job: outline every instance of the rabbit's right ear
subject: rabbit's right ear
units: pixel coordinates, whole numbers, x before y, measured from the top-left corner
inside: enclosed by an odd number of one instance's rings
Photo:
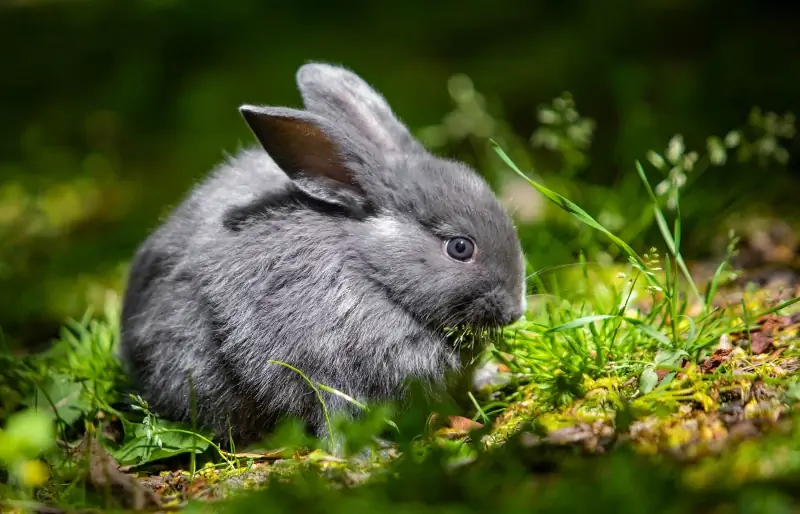
[[[324,202],[338,204],[343,207],[361,209],[365,201],[364,192],[356,177],[357,170],[362,169],[371,161],[369,147],[362,141],[352,138],[319,116],[303,111],[286,108],[243,105],[239,109],[246,122],[267,153],[300,189],[309,196]]]
[[[418,152],[423,149],[422,145],[414,139],[407,127],[398,119],[384,97],[359,76],[346,68],[318,62],[311,62],[300,67],[295,77],[307,110],[324,116],[339,123],[351,126],[383,153],[394,153]]]

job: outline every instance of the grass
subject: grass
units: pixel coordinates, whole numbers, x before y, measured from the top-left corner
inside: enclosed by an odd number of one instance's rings
[[[115,355],[119,334],[117,296],[109,295],[103,316],[67,323],[58,341],[44,354],[20,357],[2,354],[1,410],[0,463],[6,472],[0,488],[4,509],[22,511],[43,505],[62,511],[143,507],[137,484],[145,480],[164,508],[231,511],[404,512],[514,512],[531,508],[549,512],[596,509],[635,512],[659,510],[788,512],[799,501],[800,427],[793,406],[800,400],[797,298],[778,290],[741,288],[733,281],[737,239],[731,236],[726,256],[703,281],[692,274],[681,252],[682,230],[680,199],[687,159],[671,145],[665,156],[650,154],[654,169],[672,162],[666,181],[651,187],[645,167],[636,162],[635,171],[649,202],[647,212],[662,237],[663,248],[639,252],[581,207],[527,175],[494,140],[491,149],[501,161],[571,219],[594,230],[620,258],[613,264],[589,263],[582,253],[576,264],[552,270],[531,270],[532,305],[525,318],[492,339],[488,352],[506,380],[468,394],[468,412],[419,400],[409,411],[395,412],[391,406],[366,406],[285,363],[275,362],[300,374],[322,403],[330,429],[326,442],[310,438],[291,420],[281,426],[259,449],[222,448],[198,430],[157,418],[141,398],[125,394],[125,378]],[[93,463],[76,443],[93,439],[125,470],[99,484]],[[363,409],[364,417],[359,423],[343,423],[327,410],[320,390],[339,395]],[[429,425],[431,411],[469,416],[485,425],[475,431]],[[337,437],[346,442],[346,456],[370,447],[369,458],[338,458],[327,453]],[[375,438],[386,435],[388,424],[394,448],[378,448]],[[573,144],[569,149],[572,162],[578,162]]]

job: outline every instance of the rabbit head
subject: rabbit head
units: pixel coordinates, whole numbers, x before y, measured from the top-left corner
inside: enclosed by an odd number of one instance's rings
[[[525,304],[524,258],[513,223],[485,181],[464,164],[432,155],[412,135],[392,111],[384,98],[364,81],[346,68],[313,62],[298,69],[297,80],[306,110],[244,105],[239,110],[264,149],[290,179],[297,194],[321,211],[357,222],[349,224],[346,251],[369,283],[379,286],[390,300],[424,324],[438,331],[453,326],[498,327],[512,323],[523,315]]]

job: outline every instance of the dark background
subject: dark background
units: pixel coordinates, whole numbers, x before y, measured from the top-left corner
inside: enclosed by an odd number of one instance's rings
[[[752,106],[781,114],[798,110],[800,91],[800,6],[787,2],[717,2],[700,0],[423,2],[352,1],[335,6],[323,1],[273,2],[260,0],[58,1],[4,1],[0,15],[0,326],[13,347],[47,342],[67,316],[81,316],[90,305],[101,310],[105,290],[122,288],[126,262],[136,247],[172,205],[218,161],[253,140],[235,108],[244,103],[300,105],[293,77],[298,66],[311,59],[348,65],[384,94],[397,112],[418,134],[437,124],[454,108],[447,81],[457,73],[470,77],[493,116],[508,123],[496,135],[522,164],[535,165],[541,179],[596,215],[615,215],[616,232],[624,234],[646,208],[648,200],[632,164],[649,150],[663,151],[672,135],[682,133],[688,148],[704,152],[707,137],[745,126]],[[798,164],[731,162],[703,173],[682,199],[686,254],[699,258],[714,255],[731,219],[770,215],[793,221],[798,211]],[[586,161],[575,167],[564,166],[563,154],[535,149],[527,140],[538,127],[537,109],[565,91],[572,92],[579,112],[597,124]],[[557,215],[555,219],[521,224],[520,231],[533,266],[573,263],[580,247],[592,255],[608,246]],[[510,173],[489,156],[485,135],[462,141],[451,138],[432,148],[473,163],[495,183]],[[652,222],[625,235],[640,251],[659,241]],[[780,144],[796,155],[796,137]]]

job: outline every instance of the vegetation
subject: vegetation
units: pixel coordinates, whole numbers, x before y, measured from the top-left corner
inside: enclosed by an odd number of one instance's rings
[[[641,218],[641,230],[654,223],[662,236],[662,245],[640,252],[575,203],[529,176],[507,154],[526,155],[508,134],[498,130],[481,155],[489,167],[503,165],[511,171],[495,178],[500,186],[516,176],[561,213],[560,224],[592,228],[586,247],[609,262],[588,261],[582,252],[574,265],[548,270],[531,268],[532,305],[525,318],[492,340],[485,364],[495,371],[481,389],[469,394],[469,413],[448,404],[429,404],[422,396],[411,411],[397,412],[390,406],[364,406],[364,418],[354,425],[331,419],[331,431],[347,442],[344,456],[329,455],[327,442],[311,439],[291,420],[256,448],[221,448],[204,433],[153,416],[143,399],[126,393],[125,377],[115,356],[118,339],[118,296],[108,293],[102,314],[66,324],[59,339],[46,352],[18,357],[5,354],[1,415],[7,420],[0,436],[0,459],[7,475],[2,488],[5,508],[19,511],[44,507],[66,511],[96,508],[205,510],[211,505],[235,512],[296,509],[331,512],[389,511],[514,512],[523,508],[557,512],[606,506],[622,511],[735,509],[782,512],[795,506],[800,465],[795,405],[800,399],[799,297],[779,287],[742,287],[744,271],[734,266],[740,240],[731,232],[724,257],[703,277],[691,271],[682,254],[681,200],[692,173],[725,163],[734,151],[740,159],[769,158],[786,163],[777,137],[793,135],[793,119],[754,112],[750,126],[763,131],[752,140],[733,130],[723,138],[709,138],[707,153],[686,152],[680,136],[673,137],[664,153],[650,152],[632,171],[649,203]],[[564,94],[539,111],[544,127],[532,138],[555,149],[567,167],[583,162],[592,124],[578,115],[573,100]],[[303,375],[312,390],[331,388]],[[759,151],[771,137],[771,154]]]
[[[800,504],[800,335],[795,117],[800,61],[789,51],[797,35],[792,9],[758,3],[721,9],[717,2],[645,2],[612,8],[590,0],[551,3],[505,0],[480,4],[403,2],[389,16],[372,2],[354,2],[348,9],[321,3],[160,1],[119,3],[18,0],[0,6],[0,44],[8,49],[0,98],[0,404],[0,511],[50,513],[155,510],[254,512],[575,512],[795,512]],[[307,58],[342,62],[373,83],[432,151],[468,162],[485,175],[514,215],[528,261],[529,311],[524,319],[493,337],[481,363],[480,387],[453,403],[435,404],[422,395],[404,412],[391,405],[363,405],[363,420],[347,424],[329,412],[331,432],[323,441],[309,437],[291,419],[254,447],[222,447],[197,428],[160,419],[130,390],[116,356],[120,292],[132,250],[184,192],[228,152],[252,141],[235,108],[242,103],[298,104],[292,74]],[[331,437],[345,442],[343,455],[327,453]],[[331,389],[305,375],[310,391]]]

